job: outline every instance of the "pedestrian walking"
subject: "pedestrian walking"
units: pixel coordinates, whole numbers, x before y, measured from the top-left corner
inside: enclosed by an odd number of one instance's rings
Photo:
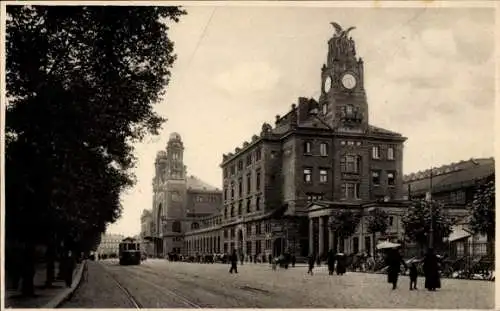
[[[314,253],[312,253],[309,255],[308,262],[308,272],[306,273],[313,275],[313,271],[315,262],[315,257]]]
[[[439,260],[431,247],[425,256],[424,260],[424,264],[423,269],[424,267],[425,283],[425,288],[430,291],[434,291],[438,288],[441,288],[441,285],[439,271]]]
[[[236,251],[237,250],[233,250],[232,254],[230,255],[230,259],[231,267],[229,271],[229,273],[233,273],[234,270],[234,273],[238,273],[237,268],[238,257]]]
[[[413,289],[417,290],[417,286],[418,270],[415,262],[412,262],[409,268],[410,286],[410,290],[414,290]]]
[[[339,253],[335,256],[337,264],[336,267],[336,273],[337,275],[341,275],[345,274],[346,270],[346,257],[344,253]]]
[[[400,254],[398,249],[394,249],[389,249],[387,258],[388,272],[388,283],[392,283],[393,287],[392,289],[395,290],[397,287],[398,278],[401,268],[401,263],[405,268],[406,269],[407,267]]]
[[[332,248],[328,253],[327,263],[328,267],[329,275],[333,275],[333,274],[335,267],[335,254]]]

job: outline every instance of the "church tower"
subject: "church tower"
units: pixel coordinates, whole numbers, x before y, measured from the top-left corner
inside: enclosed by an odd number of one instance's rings
[[[328,122],[330,126],[338,130],[359,133],[365,133],[368,129],[368,107],[364,85],[364,68],[362,59],[356,57],[356,49],[354,40],[348,35],[355,27],[351,27],[346,30],[342,29],[337,23],[332,23],[336,31],[334,35],[328,42],[328,49],[327,62],[323,66],[321,72],[321,94],[319,99],[320,111],[324,120]]]
[[[168,168],[167,173],[167,180],[181,180],[185,178],[185,167],[183,163],[183,157],[184,147],[182,142],[181,137],[178,133],[172,133],[167,144],[167,164]]]

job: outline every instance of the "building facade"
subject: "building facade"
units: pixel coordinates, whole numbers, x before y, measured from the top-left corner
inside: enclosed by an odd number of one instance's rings
[[[109,257],[109,256],[114,255],[118,256],[119,250],[119,245],[125,237],[126,236],[115,234],[103,234],[101,240],[101,241],[97,249],[97,253],[101,255],[105,255]]]
[[[184,237],[186,232],[198,226],[198,218],[219,213],[223,195],[219,189],[210,185],[191,175],[187,176],[187,169],[183,162],[184,146],[179,133],[171,133],[165,151],[158,151],[155,163],[155,175],[153,179],[153,205],[150,216],[144,217],[144,222],[141,226],[141,234],[152,243],[154,256],[163,257],[170,253],[180,254],[187,252],[184,248]]]
[[[495,162],[494,158],[477,158],[449,164],[419,172],[409,174],[404,177],[404,185],[405,195],[413,199],[425,199],[426,193],[430,191],[433,199],[442,202],[445,207],[445,213],[451,217],[455,218],[457,222],[448,238],[449,242],[455,242],[457,256],[466,252],[467,245],[473,245],[475,254],[485,254],[487,249],[487,237],[482,235],[473,234],[468,225],[470,214],[467,208],[468,204],[472,203],[475,191],[478,184],[495,173]]]

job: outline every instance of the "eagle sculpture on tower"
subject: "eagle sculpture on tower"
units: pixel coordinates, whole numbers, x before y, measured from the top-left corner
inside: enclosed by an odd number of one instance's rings
[[[335,22],[331,22],[331,25],[335,28],[336,32],[335,34],[339,37],[347,37],[348,33],[356,28],[357,27],[350,27],[346,30],[343,29],[339,24]]]

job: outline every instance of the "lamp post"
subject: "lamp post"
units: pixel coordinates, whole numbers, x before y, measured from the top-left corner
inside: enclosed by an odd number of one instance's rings
[[[427,198],[428,201],[430,205],[430,219],[429,238],[429,248],[433,248],[434,240],[434,224],[433,226],[434,220],[434,209],[432,199],[433,178],[433,169],[431,166],[429,179],[430,181],[429,190],[429,194]]]

